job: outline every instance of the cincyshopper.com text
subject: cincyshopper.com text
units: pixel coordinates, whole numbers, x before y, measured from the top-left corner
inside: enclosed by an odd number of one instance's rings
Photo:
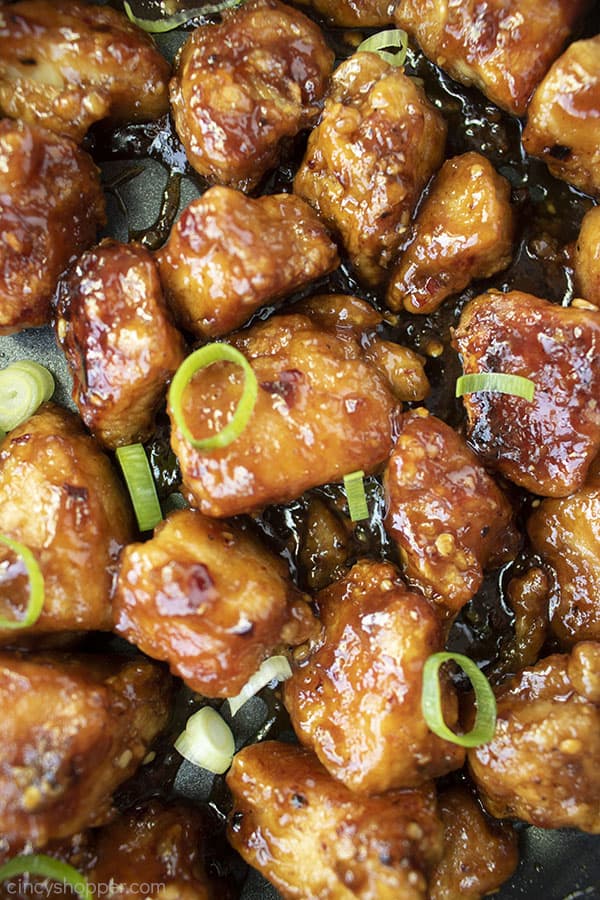
[[[157,898],[166,887],[165,883],[146,882],[122,884],[112,878],[109,882],[100,882],[77,885],[64,883],[44,881],[15,881],[8,883],[5,887],[6,893],[17,898],[31,897],[36,898],[52,898],[67,897],[76,900],[83,895],[85,887],[93,897],[108,898],[123,896],[145,898]]]

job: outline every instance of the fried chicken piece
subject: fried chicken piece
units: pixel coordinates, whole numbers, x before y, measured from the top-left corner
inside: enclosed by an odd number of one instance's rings
[[[181,326],[197,337],[205,338],[223,335],[244,324],[259,307],[277,301],[334,270],[339,263],[337,250],[314,211],[299,198],[288,194],[272,195],[251,199],[230,188],[215,186],[191,203],[173,229],[167,243],[157,255],[161,278],[171,306]]]
[[[318,26],[300,12],[275,0],[250,0],[240,8],[224,12],[221,23],[197,27],[183,46],[170,87],[171,106],[177,131],[193,168],[211,181],[245,190],[255,187],[267,171],[278,164],[283,142],[314,123],[319,114],[321,100],[326,90],[334,59]]]
[[[463,401],[467,411],[469,443],[486,465],[492,466],[515,483],[543,496],[562,497],[576,491],[584,481],[589,467],[600,446],[600,368],[597,363],[600,346],[600,312],[558,306],[526,293],[514,291],[504,294],[494,291],[478,296],[465,307],[455,334],[454,345],[462,356],[464,373],[499,372],[524,376],[535,383],[535,395],[532,402],[514,395],[482,391],[465,395]]]
[[[514,634],[505,649],[500,660],[494,668],[494,673],[514,674],[527,666],[534,665],[540,657],[542,649],[547,638],[549,626],[549,615],[550,577],[541,567],[533,566],[524,574],[513,577],[509,582],[506,589],[506,599],[514,617]]]
[[[421,711],[422,669],[428,657],[444,648],[445,631],[435,610],[421,595],[409,592],[393,565],[383,562],[361,561],[342,579],[316,595],[322,626],[321,635],[284,685],[284,701],[299,740],[312,749],[331,775],[355,792],[374,794],[397,788],[414,787],[462,766],[465,756],[463,748],[435,736],[428,727]],[[448,678],[442,681],[444,717],[450,728],[456,726],[458,715],[457,696]]]
[[[306,154],[294,181],[294,191],[310,203],[328,225],[338,234],[360,278],[368,284],[380,283],[405,237],[413,210],[429,178],[442,163],[447,126],[437,110],[429,103],[422,88],[412,79],[374,53],[360,52],[343,62],[334,72],[321,121],[310,135]]]
[[[385,475],[386,509],[385,528],[398,546],[409,582],[415,584],[448,615],[454,615],[474,596],[482,583],[484,570],[512,558],[517,549],[518,539],[509,502],[460,436],[441,420],[421,409],[405,415]]]
[[[600,206],[591,208],[583,218],[575,249],[575,277],[576,287],[580,296],[600,308]]]
[[[411,242],[402,255],[400,261],[393,270],[387,294],[388,305],[395,310],[405,309],[413,313],[427,314],[436,310],[446,298],[465,289],[474,278],[486,278],[507,267],[511,259],[514,219],[510,201],[510,186],[507,180],[498,174],[488,160],[479,153],[469,152],[445,162],[420,209],[414,224]]]
[[[195,510],[178,510],[157,527],[153,538],[145,543],[131,544],[124,549],[114,600],[115,630],[153,658],[167,661],[173,673],[181,677],[193,690],[210,697],[236,696],[266,657],[281,644],[303,642],[313,631],[313,616],[289,577],[285,563],[239,526],[208,519]]]
[[[74,258],[94,242],[98,228],[105,224],[105,206],[98,171],[91,158],[70,141],[38,127],[3,119],[0,123],[0,335],[10,334],[26,328],[46,324],[50,318],[50,302],[60,274]]]
[[[48,840],[66,837],[83,828],[105,824],[112,812],[111,795],[139,766],[154,739],[167,723],[171,696],[170,678],[160,668],[147,661],[108,656],[26,655],[2,653],[0,657],[0,699],[4,715],[0,724],[0,831],[8,840],[31,841],[34,846],[43,846]]]
[[[180,463],[185,491],[192,505],[211,516],[225,517],[251,512],[267,505],[292,500],[311,487],[342,479],[344,475],[359,469],[371,474],[387,457],[391,448],[397,405],[386,380],[365,360],[359,343],[348,333],[343,339],[313,324],[307,316],[293,313],[276,316],[236,335],[231,341],[249,360],[258,381],[258,397],[247,426],[232,444],[209,452],[194,448],[183,435],[169,408],[172,424],[171,445]],[[238,404],[243,374],[239,366],[220,362],[198,372],[183,393],[183,410],[188,428],[195,437],[203,437],[213,429],[220,429]]]
[[[0,113],[47,129],[80,142],[92,124],[105,118],[124,123],[154,119],[168,112],[168,84],[170,66],[154,45],[152,39],[120,13],[110,7],[63,0],[22,0],[9,6],[5,5],[0,13]]]
[[[524,115],[531,95],[563,48],[575,24],[589,6],[588,0],[550,0],[542,3],[538,0],[465,0],[449,3],[435,3],[430,0],[400,0],[395,11],[395,23],[416,40],[427,57],[458,81],[468,85],[473,84],[497,105],[516,115]]]
[[[543,159],[552,174],[593,195],[600,196],[600,143],[598,139],[598,120],[600,116],[600,35],[571,44],[554,64],[536,91],[528,109],[528,119],[523,135],[523,144],[529,154]]]
[[[300,0],[300,4],[310,7],[323,17],[327,22],[337,26],[352,28],[357,27],[382,27],[393,23],[393,4],[388,0]]]
[[[150,253],[140,245],[107,240],[82,256],[60,283],[56,307],[55,330],[73,378],[72,396],[86,425],[101,442],[109,449],[148,439],[152,433],[155,415],[165,396],[167,383],[185,357],[183,339],[173,325],[164,301],[156,266]]]
[[[332,900],[399,900],[426,900],[428,873],[441,856],[443,837],[432,785],[416,790],[394,791],[381,796],[366,798],[357,795],[331,777],[312,754],[296,746],[274,742],[263,742],[244,748],[236,756],[226,779],[234,800],[228,832],[229,841],[245,860],[268,878],[286,900],[304,900],[308,897],[326,897]]]
[[[0,533],[28,547],[38,563],[44,580],[45,600],[42,612],[36,624],[18,632],[0,629],[0,644],[13,643],[16,637],[70,631],[111,630],[111,592],[121,548],[134,538],[135,530],[128,497],[109,460],[73,414],[52,404],[45,404],[38,413],[12,431],[0,446]],[[27,603],[29,588],[22,567],[8,547],[0,546],[0,598],[3,616],[16,620]]]
[[[571,681],[572,657],[557,654],[542,660],[534,667],[525,669],[500,687],[496,693],[498,718],[494,737],[489,743],[468,751],[469,765],[481,798],[491,814],[499,818],[516,817],[543,828],[577,827],[592,834],[600,832],[600,705],[581,692],[582,655],[575,660],[576,679]]]

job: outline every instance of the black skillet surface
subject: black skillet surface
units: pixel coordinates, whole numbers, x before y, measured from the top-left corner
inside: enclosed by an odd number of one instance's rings
[[[591,200],[551,177],[541,163],[526,158],[519,143],[521,122],[499,111],[476,91],[462,88],[416,54],[410,53],[408,72],[424,79],[428,95],[449,120],[448,157],[469,150],[482,151],[511,183],[519,218],[517,249],[512,266],[489,282],[476,284],[429,317],[401,315],[382,327],[387,335],[424,353],[436,342],[444,348],[441,355],[429,359],[427,369],[434,390],[426,405],[453,426],[460,427],[463,413],[452,394],[459,363],[449,344],[449,331],[467,300],[488,287],[526,290],[564,305],[572,299],[572,271],[565,265],[564,246],[575,239],[582,216],[591,205]],[[207,187],[187,166],[185,156],[168,120],[110,132],[98,126],[86,143],[102,170],[108,204],[109,226],[106,233],[122,239],[139,239],[152,248],[160,246],[179,210]],[[123,807],[152,796],[183,796],[203,804],[215,825],[211,866],[243,885],[242,900],[276,900],[278,893],[255,872],[249,871],[223,846],[222,831],[229,800],[221,778],[212,779],[184,761],[171,749],[174,738],[200,701],[182,687],[169,731],[157,749],[156,760],[129,782],[118,798]],[[495,896],[502,900],[600,900],[600,838],[568,830],[545,831],[523,825],[521,832],[521,861],[516,873]],[[510,635],[512,620],[503,592],[511,568],[488,577],[482,590],[460,617],[451,636],[452,647],[468,652],[492,675]],[[286,558],[296,579],[306,588],[311,580],[301,552],[309,495],[292,504],[266,510],[256,524],[270,543]],[[23,356],[40,361],[54,373],[57,383],[56,401],[70,406],[70,379],[49,327],[0,338],[0,368]],[[294,740],[285,715],[275,696],[267,689],[237,716],[235,729],[238,746],[263,737]],[[372,521],[357,528],[348,546],[348,560],[370,553],[395,558],[382,527],[382,502],[379,484],[373,477],[368,485]],[[177,488],[178,474],[169,450],[166,431],[161,429],[148,445],[163,501]],[[292,146],[284,163],[262,186],[263,193],[290,191],[292,175],[303,153],[305,135]],[[362,291],[345,266],[318,285],[318,289],[357,293],[379,306],[378,296]],[[332,46],[341,57],[352,51],[343,29],[325,29]],[[186,35],[181,31],[157,38],[164,53],[171,58]],[[339,509],[342,502],[339,486],[329,486],[310,493]],[[595,34],[600,27],[600,5],[598,1],[580,33]],[[156,2],[133,4],[139,14],[152,15]],[[526,563],[527,547],[516,565]],[[527,496],[515,498],[527,509]],[[262,319],[272,312],[266,308],[257,315]],[[298,859],[299,869],[311,862]]]

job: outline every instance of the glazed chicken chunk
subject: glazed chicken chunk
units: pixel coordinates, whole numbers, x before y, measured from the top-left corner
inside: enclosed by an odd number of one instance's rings
[[[80,142],[92,124],[107,117],[120,123],[153,119],[168,112],[168,81],[171,69],[150,38],[123,15],[109,7],[65,0],[22,0],[9,6],[5,5],[0,13],[0,114],[39,125]]]
[[[535,493],[552,497],[566,496],[579,488],[600,445],[600,368],[597,363],[600,350],[600,312],[561,307],[520,291],[506,293],[490,292],[474,299],[465,307],[455,334],[455,345],[462,357],[465,373],[498,372],[526,377],[535,383],[535,395],[532,401],[513,395],[481,391],[463,396],[468,418],[469,442],[484,463],[496,468],[509,479]]]
[[[440,3],[429,0],[400,0],[395,9],[395,23],[416,40],[426,56],[460,82],[478,87],[489,99],[509,112],[520,116],[525,113],[530,96],[562,49],[573,27],[588,6],[588,0],[465,0],[460,2]]]
[[[598,136],[600,109],[600,34],[592,38],[574,42],[554,64],[538,88],[529,106],[527,124],[523,134],[523,143],[528,153],[544,160],[552,174],[593,195],[600,196],[600,143]]]
[[[491,742],[468,752],[469,764],[481,798],[491,814],[499,818],[516,817],[543,828],[575,827],[591,833],[600,833],[600,707],[597,696],[588,696],[585,673],[593,671],[599,660],[594,644],[579,644],[570,656],[557,654],[542,660],[533,668],[527,668],[499,688],[496,693],[498,717],[495,734]],[[586,665],[585,658],[591,656],[591,666]]]
[[[224,12],[220,24],[204,25],[194,31],[183,46],[170,87],[172,110],[177,131],[193,168],[212,182],[248,190],[256,186],[266,172],[278,164],[283,144],[316,121],[335,58],[318,27],[300,12],[275,0],[250,0],[240,8]]]
[[[590,303],[600,307],[600,207],[594,207],[587,212],[582,221],[580,232],[576,243],[575,258],[575,274],[576,286],[580,296]]]
[[[335,900],[426,900],[428,873],[441,856],[443,837],[432,785],[416,790],[394,791],[381,796],[366,798],[353,793],[330,776],[311,753],[296,746],[274,742],[263,742],[245,748],[237,754],[226,779],[235,800],[228,831],[229,841],[248,863],[264,874],[286,900],[304,900],[308,897]]]
[[[320,123],[310,134],[306,155],[294,181],[294,190],[314,207],[328,225],[338,234],[359,276],[370,285],[381,281],[406,235],[412,213],[423,189],[432,174],[442,164],[446,133],[445,122],[416,82],[375,54],[360,52],[343,62],[335,71]]]
[[[388,380],[366,361],[358,341],[349,334],[342,338],[317,326],[306,315],[292,313],[273,317],[236,336],[232,343],[248,358],[258,381],[258,395],[248,424],[234,442],[221,449],[202,451],[187,441],[169,408],[172,424],[171,444],[181,466],[184,489],[192,505],[209,515],[223,517],[250,512],[272,503],[281,503],[295,498],[311,487],[342,479],[345,474],[361,469],[370,474],[386,459],[390,451],[397,408]],[[223,361],[197,372],[183,394],[183,410],[187,426],[195,438],[205,437],[216,426],[219,431],[236,408],[244,375],[240,367]]]
[[[18,632],[0,629],[0,643],[6,644],[23,635],[40,635],[66,631],[111,630],[111,593],[120,551],[135,534],[129,499],[110,462],[74,415],[52,404],[46,404],[37,414],[11,432],[0,446],[0,534],[26,546],[34,555],[44,580],[45,599],[42,612],[36,624]],[[8,547],[0,546],[0,602],[3,616],[15,620],[20,618],[27,603],[29,588],[22,564]]]
[[[157,256],[161,278],[171,306],[181,326],[197,337],[204,338],[223,335],[244,324],[259,307],[276,301],[335,269],[339,262],[337,250],[314,211],[299,198],[288,194],[264,196],[254,200],[230,188],[215,186],[189,205],[172,231],[169,240]]]
[[[124,551],[114,600],[115,630],[153,658],[167,661],[173,673],[179,676],[195,691],[210,697],[236,696],[263,660],[279,645],[303,641],[312,631],[312,614],[290,579],[284,563],[239,526],[211,520],[192,509],[173,512],[155,531],[153,539],[142,544],[130,544]]]
[[[183,340],[172,324],[163,297],[157,269],[150,253],[140,245],[127,245],[107,240],[81,257],[60,284],[56,308],[55,329],[73,378],[72,396],[87,427],[108,449],[144,440],[151,436],[156,412],[164,398],[167,383],[184,358]]]
[[[306,5],[314,10],[330,24],[351,28],[356,27],[373,27],[389,25],[393,23],[393,3],[388,0],[300,0],[300,5]]]
[[[112,812],[111,795],[139,766],[154,739],[167,723],[171,690],[169,676],[151,662],[107,656],[26,655],[2,653],[0,657],[0,698],[3,714],[0,724],[0,831],[7,840],[26,841],[41,847],[50,839],[60,839],[86,827],[105,824]]]
[[[456,614],[474,595],[482,584],[484,570],[511,558],[518,547],[511,505],[459,434],[439,419],[420,409],[405,416],[385,474],[386,512],[385,527],[399,549],[407,578],[418,587],[448,615]]]
[[[284,685],[284,701],[299,739],[313,750],[331,775],[356,792],[374,794],[395,788],[414,787],[463,766],[464,749],[431,733],[421,713],[422,671],[428,656],[444,648],[444,630],[435,609],[420,595],[408,591],[392,564],[362,560],[341,580],[316,595],[322,626],[321,635]],[[444,720],[454,728],[458,719],[457,697],[449,680],[443,682]]]
[[[533,548],[552,568],[554,574],[550,596],[550,628],[563,647],[568,648],[580,640],[600,640],[600,458],[596,459],[589,473],[586,482],[577,492],[565,498],[545,499],[530,517],[527,526]]]
[[[445,162],[435,179],[414,223],[411,241],[392,273],[387,295],[388,304],[394,311],[404,307],[408,312],[424,314],[434,312],[449,295],[462,291],[474,278],[486,278],[505,268],[510,263],[514,228],[513,214],[510,204],[510,185],[506,179],[497,174],[490,162],[479,153],[469,152]]]
[[[94,242],[98,228],[105,223],[105,207],[98,171],[90,157],[70,141],[38,127],[2,118],[0,122],[0,335],[16,332],[26,328],[45,324],[50,319],[50,302],[59,276],[71,260]]]

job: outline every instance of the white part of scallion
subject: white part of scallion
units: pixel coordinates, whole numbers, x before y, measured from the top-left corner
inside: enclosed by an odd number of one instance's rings
[[[228,699],[231,716],[235,716],[245,703],[272,681],[280,682],[286,680],[292,676],[292,669],[286,656],[277,655],[269,658],[263,662],[257,671],[253,674],[237,696]]]
[[[344,477],[344,484],[349,510],[349,514],[352,521],[359,521],[369,518],[369,513],[364,484],[364,472],[360,470],[349,474]]]
[[[175,749],[185,758],[198,767],[206,769],[215,774],[223,774],[231,765],[235,751],[235,744],[233,734],[230,728],[217,712],[212,708],[207,706],[201,709],[189,718],[184,731],[180,735],[175,743]]]
[[[13,429],[32,416],[43,403],[50,399],[54,391],[55,386],[54,379],[50,372],[42,366],[32,360],[23,360],[11,364],[0,372],[0,430],[7,432]]]

